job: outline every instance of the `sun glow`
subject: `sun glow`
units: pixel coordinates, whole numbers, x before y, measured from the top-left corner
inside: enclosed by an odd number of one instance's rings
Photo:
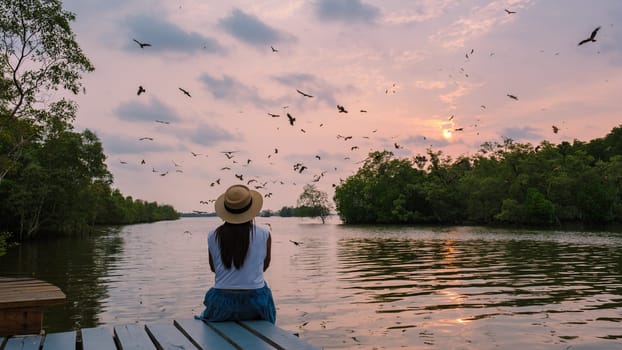
[[[452,135],[452,131],[450,129],[447,129],[443,130],[443,137],[448,140],[451,139]]]

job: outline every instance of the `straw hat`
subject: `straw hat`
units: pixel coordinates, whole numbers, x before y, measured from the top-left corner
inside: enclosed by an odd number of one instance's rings
[[[258,214],[262,207],[263,201],[262,195],[258,192],[250,189],[243,185],[231,185],[223,194],[219,196],[215,202],[215,212],[221,219],[229,223],[238,224],[250,221]]]

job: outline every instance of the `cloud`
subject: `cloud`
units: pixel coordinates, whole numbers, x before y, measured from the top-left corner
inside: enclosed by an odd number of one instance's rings
[[[401,8],[397,11],[386,15],[384,21],[391,24],[407,24],[432,20],[445,14],[449,7],[456,5],[456,0],[423,0],[416,3],[409,4],[409,8]]]
[[[508,5],[503,2],[492,2],[484,6],[474,8],[471,12],[457,20],[446,28],[439,30],[439,32],[432,36],[431,40],[441,43],[442,47],[455,49],[465,47],[465,43],[475,37],[480,37],[504,24],[510,23],[515,20],[515,16],[509,16],[504,12],[504,8]],[[532,0],[516,0],[511,5],[512,10],[521,10]]]
[[[513,140],[539,140],[543,139],[542,135],[537,132],[537,129],[528,126],[524,126],[526,127],[518,128],[512,127],[504,129],[501,134],[502,135]]]
[[[142,16],[129,16],[122,22],[129,28],[131,36],[139,41],[149,43],[153,46],[145,48],[145,50],[156,51],[192,52],[203,51],[211,53],[224,53],[225,49],[215,39],[207,37],[195,32],[187,32],[174,24],[163,20],[140,15]],[[137,45],[133,42],[129,42],[125,49],[136,50]]]
[[[123,103],[116,108],[114,112],[118,117],[119,119],[132,122],[154,122],[155,120],[168,121],[178,121],[179,119],[175,112],[156,98],[151,97],[147,103],[139,102],[135,101]]]
[[[416,88],[418,88],[428,90],[442,89],[446,88],[449,84],[445,81],[433,80],[416,80],[414,84]]]
[[[438,138],[428,137],[424,135],[413,135],[406,138],[401,141],[404,144],[417,146],[428,147],[444,147],[450,144],[446,139]]]
[[[364,23],[374,22],[381,14],[380,10],[374,6],[366,4],[359,0],[319,0],[316,4],[316,14],[321,20],[325,21],[356,22],[366,22]]]
[[[212,125],[205,123],[203,123],[190,129],[176,129],[171,132],[183,141],[190,141],[196,144],[204,146],[212,146],[224,141],[236,141],[240,140],[240,136],[232,134],[228,131],[217,126]]]
[[[220,19],[219,24],[226,32],[242,42],[259,47],[263,47],[285,40],[289,39],[288,35],[284,34],[262,22],[260,19],[255,16],[247,14],[237,8],[232,10],[232,14],[227,17]]]
[[[106,154],[143,154],[153,152],[159,153],[165,151],[173,151],[177,149],[173,146],[157,142],[147,141],[140,141],[137,137],[131,136],[107,133],[101,133],[97,133],[100,138]]]
[[[336,89],[324,80],[320,79],[313,75],[306,73],[288,73],[272,77],[275,81],[289,88],[294,92],[298,89],[313,96],[317,100],[324,102],[331,107],[336,107],[337,101],[334,94]]]
[[[200,76],[200,80],[205,85],[207,89],[216,99],[243,102],[249,102],[257,106],[264,106],[272,104],[273,101],[263,98],[254,87],[247,86],[230,75],[223,75],[220,79],[205,73]]]

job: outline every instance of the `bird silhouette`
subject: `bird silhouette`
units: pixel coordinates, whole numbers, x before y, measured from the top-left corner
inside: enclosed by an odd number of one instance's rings
[[[139,96],[143,93],[147,91],[142,87],[144,86],[139,86],[138,88],[137,95]]]
[[[132,40],[137,43],[140,47],[141,49],[145,47],[150,47],[151,45],[151,44],[143,42],[141,42],[135,39]]]
[[[196,157],[201,154],[196,153],[191,151],[190,153],[195,157]]]
[[[553,125],[552,124],[552,129],[555,134],[557,134],[559,130],[559,128],[557,126]]]
[[[278,52],[278,49],[277,49],[272,46],[270,46],[273,53],[274,52]]]
[[[345,107],[341,105],[337,105],[338,112],[341,113],[348,113],[348,112],[345,108]]]
[[[170,123],[169,121],[155,120],[155,122],[163,124],[170,124]]]
[[[304,92],[300,91],[302,90],[296,89],[296,91],[300,94],[305,97],[312,98],[313,98],[313,96]]]
[[[186,96],[191,97],[192,97],[190,93],[186,90],[180,87],[178,89],[186,95]]]
[[[222,151],[221,153],[225,154],[225,156],[229,159],[233,158],[233,153],[237,152],[235,151]]]
[[[511,94],[507,94],[508,97],[515,100],[518,100],[517,96]]]
[[[243,174],[235,174],[235,177],[239,179],[241,181],[243,181]]]
[[[516,12],[517,11],[513,11],[506,9],[503,10],[508,14],[515,14]]]
[[[292,125],[293,126],[296,119],[289,113],[287,113],[287,115],[290,125]]]
[[[141,140],[147,140],[151,141],[155,140],[151,137],[142,137],[138,139]]]
[[[599,26],[593,30],[589,38],[583,40],[578,43],[578,46],[582,45],[589,42],[596,42],[596,40],[595,38],[597,34],[601,27]]]
[[[302,244],[304,243],[296,241],[290,240],[289,240],[290,242],[297,246],[301,245]]]
[[[270,113],[268,111],[268,115],[274,118],[279,117],[281,116],[278,114],[276,114]]]

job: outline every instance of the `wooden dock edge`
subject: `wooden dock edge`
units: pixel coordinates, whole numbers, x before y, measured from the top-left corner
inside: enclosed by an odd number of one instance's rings
[[[4,336],[0,337],[0,350],[28,349],[45,350],[90,350],[111,349],[115,350],[134,349],[170,349],[183,348],[188,350],[195,349],[241,350],[245,349],[308,350],[319,350],[320,348],[306,342],[295,335],[267,321],[210,322],[194,319],[176,319],[172,320],[142,324],[113,325],[79,329],[74,331],[44,334],[20,335]]]

